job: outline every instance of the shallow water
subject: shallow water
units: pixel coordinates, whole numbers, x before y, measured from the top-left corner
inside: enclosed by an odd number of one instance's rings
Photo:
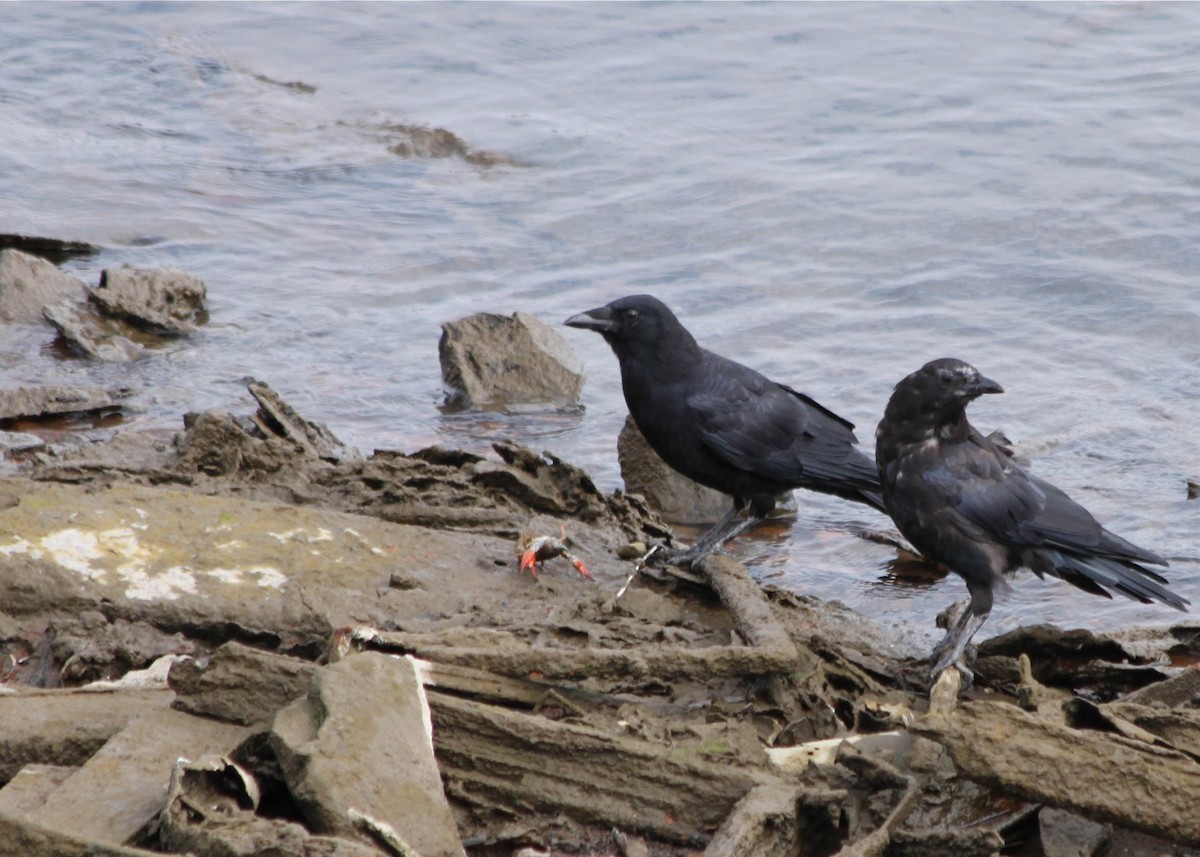
[[[65,266],[93,284],[102,268],[125,264],[179,267],[207,281],[211,320],[200,334],[128,367],[60,359],[43,329],[0,329],[2,383],[123,383],[139,388],[137,426],[176,427],[183,411],[215,407],[247,412],[246,376],[266,380],[299,410],[359,447],[412,449],[432,443],[478,448],[507,436],[586,466],[606,490],[619,484],[614,439],[624,417],[615,360],[598,336],[562,329],[588,367],[583,413],[444,414],[436,347],[442,322],[479,310],[532,312],[550,323],[627,293],[652,292],[667,300],[703,344],[806,391],[854,422],[867,449],[893,383],[929,359],[950,354],[969,360],[1007,389],[971,409],[981,429],[1003,428],[1040,475],[1059,484],[1117,532],[1171,558],[1174,588],[1195,602],[1200,595],[1199,503],[1186,501],[1185,479],[1200,477],[1195,405],[1200,373],[1200,65],[1196,62],[1200,6],[1193,4],[96,4],[2,4],[0,9],[0,231],[89,240],[106,250]],[[867,509],[805,493],[797,520],[738,540],[734,550],[769,581],[844,602],[877,616],[923,623],[965,591],[956,577],[930,584],[896,572],[894,549],[854,538],[853,527],[888,523]],[[990,633],[1034,620],[1103,627],[1175,621],[1174,610],[1103,600],[1025,574],[992,616]],[[449,129],[472,147],[510,157],[516,164],[481,167],[460,158],[402,158],[390,152],[404,123]]]

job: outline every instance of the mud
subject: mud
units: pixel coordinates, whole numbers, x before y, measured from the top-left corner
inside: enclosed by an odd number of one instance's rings
[[[877,626],[841,606],[758,585],[736,561],[714,556],[694,575],[621,560],[631,542],[670,541],[670,529],[638,496],[600,493],[585,472],[549,454],[502,442],[486,455],[438,448],[359,455],[254,381],[245,414],[195,413],[172,435],[117,432],[108,442],[10,450],[0,501],[0,835],[32,854],[398,854],[779,855],[1098,854],[1200,854],[1194,795],[1200,792],[1200,685],[1187,664],[1200,656],[1197,626],[1112,636],[1034,627],[981,643],[977,686],[914,687],[927,637]],[[516,567],[521,534],[560,535],[595,577],[585,581],[565,558],[547,559],[536,579]],[[436,780],[403,779],[400,749]],[[415,686],[391,677],[393,656],[412,666]],[[414,845],[439,816],[436,844]],[[388,801],[416,783],[421,800]]]

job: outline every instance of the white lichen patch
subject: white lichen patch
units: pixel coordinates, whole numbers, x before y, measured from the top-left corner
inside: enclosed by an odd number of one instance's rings
[[[18,537],[0,545],[0,555],[25,554],[36,560],[48,560],[91,581],[103,584],[124,586],[124,597],[139,600],[174,600],[184,595],[196,595],[199,591],[197,577],[202,574],[223,584],[238,586],[250,583],[258,587],[280,589],[288,577],[272,566],[257,565],[239,569],[226,567],[202,570],[183,564],[166,565],[161,547],[143,542],[136,524],[129,527],[119,527],[103,530],[69,528],[56,531],[34,540]],[[235,547],[231,541],[222,547]]]
[[[150,575],[143,569],[123,565],[119,572],[127,586],[125,593],[127,598],[142,600],[175,600],[182,594],[196,594],[197,590],[195,576],[191,569],[177,566]]]
[[[323,527],[318,527],[315,534],[311,534],[304,528],[296,528],[278,533],[268,531],[268,535],[283,543],[290,541],[299,541],[311,544],[333,540],[333,532]]]

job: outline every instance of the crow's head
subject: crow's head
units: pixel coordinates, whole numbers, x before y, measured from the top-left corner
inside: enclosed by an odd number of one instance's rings
[[[931,361],[899,382],[895,388],[887,409],[887,417],[891,420],[938,425],[959,419],[968,403],[983,394],[1002,393],[1003,389],[998,383],[982,375],[971,365],[955,358],[943,358]]]
[[[643,352],[682,341],[695,344],[668,307],[656,298],[648,295],[636,295],[617,299],[606,305],[572,316],[563,323],[568,326],[599,332],[619,356],[634,352]]]

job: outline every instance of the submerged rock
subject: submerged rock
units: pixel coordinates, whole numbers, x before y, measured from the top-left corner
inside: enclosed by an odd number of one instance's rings
[[[518,312],[510,316],[481,313],[443,324],[439,350],[443,380],[466,406],[489,409],[503,409],[511,405],[547,403],[561,405],[577,402],[583,383],[582,364],[565,339],[557,332],[532,315]]]
[[[203,314],[206,297],[205,284],[197,278],[183,272],[171,269],[139,269],[127,264],[119,268],[102,270],[99,286],[90,292],[89,298],[108,315],[124,318],[158,332],[179,335],[194,331]]]

